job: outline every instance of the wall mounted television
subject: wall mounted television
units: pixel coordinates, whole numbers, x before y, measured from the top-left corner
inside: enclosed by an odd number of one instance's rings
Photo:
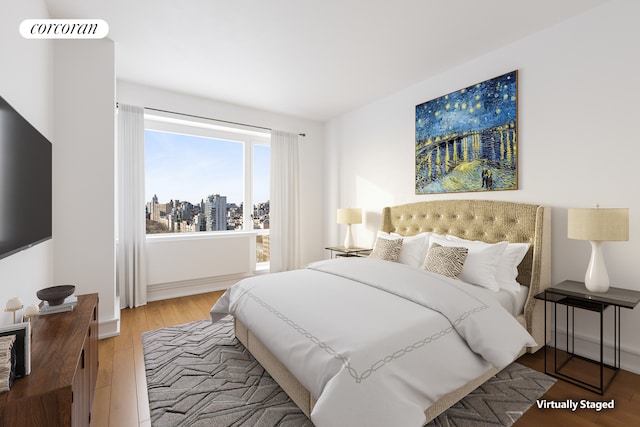
[[[16,111],[4,98],[0,97],[0,259],[4,258],[52,238],[52,143]]]

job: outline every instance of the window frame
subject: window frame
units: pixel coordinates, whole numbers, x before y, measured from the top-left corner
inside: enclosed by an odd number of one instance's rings
[[[144,130],[190,135],[197,137],[210,138],[241,143],[243,148],[243,221],[242,230],[209,231],[203,232],[171,233],[146,234],[146,238],[169,238],[173,236],[179,236],[183,239],[188,239],[190,236],[196,238],[206,234],[217,234],[224,233],[228,235],[242,231],[252,231],[258,235],[270,234],[268,229],[253,229],[253,219],[254,147],[258,145],[270,147],[270,132],[266,130],[257,130],[239,126],[223,126],[213,123],[209,120],[201,118],[190,118],[186,119],[174,114],[161,112],[145,113]],[[257,265],[268,264],[268,262]],[[247,206],[249,210],[247,215]]]

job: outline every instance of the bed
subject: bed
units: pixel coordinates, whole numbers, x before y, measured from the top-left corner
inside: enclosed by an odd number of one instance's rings
[[[334,260],[315,263],[305,269],[247,279],[230,288],[211,310],[212,320],[234,313],[236,336],[280,385],[307,416],[317,425],[388,425],[390,419],[403,421],[400,425],[419,425],[436,417],[525,351],[534,352],[544,344],[544,308],[532,297],[550,285],[550,209],[539,205],[483,200],[446,200],[414,203],[384,208],[382,213],[381,234],[404,236],[405,240],[425,234],[445,236],[455,242],[455,238],[492,244],[506,242],[529,245],[517,269],[517,283],[522,286],[521,311],[504,316],[506,309],[478,310],[472,306],[482,300],[481,307],[499,305],[472,285],[459,285],[457,280],[438,277],[433,287],[435,294],[424,297],[429,308],[445,316],[451,311],[453,316],[441,321],[455,327],[457,334],[434,333],[425,341],[410,339],[407,347],[390,342],[403,335],[388,332],[389,325],[422,333],[423,324],[413,321],[414,293],[422,274],[433,275],[398,263],[376,260]],[[399,349],[379,358],[367,369],[354,368],[363,356],[341,351],[340,343],[362,341],[365,354],[375,353],[366,341],[370,332],[361,329],[349,338],[340,336],[354,324],[362,323],[363,316],[372,329],[384,336],[384,344]],[[266,293],[268,282],[290,289],[304,289],[305,306],[285,299],[283,309],[272,306]],[[389,304],[402,314],[387,314],[387,302],[376,302],[379,293],[399,293],[410,295],[408,300]],[[456,292],[456,307],[444,308],[434,302],[440,293]],[[240,306],[254,305],[269,315],[270,319],[254,319],[240,310]],[[344,316],[338,313],[340,304],[349,298],[366,300]],[[498,334],[486,333],[487,326],[480,326],[480,317],[487,317],[487,325],[499,323],[509,330]],[[333,297],[327,297],[317,292],[311,283],[314,276],[320,277]],[[389,392],[402,397],[403,406],[381,392],[397,382],[401,390]],[[357,384],[367,382],[376,390],[355,398]],[[414,376],[431,379],[428,392],[412,381]],[[367,276],[366,298],[354,293],[363,280],[360,275]],[[398,291],[397,282],[387,288],[388,277],[403,277],[398,281],[409,288]],[[313,321],[298,322],[304,311],[314,313]],[[519,324],[534,341],[526,339],[511,323]],[[493,342],[495,335],[510,336],[506,343]],[[346,391],[335,391],[336,397],[326,397],[344,382]],[[421,361],[437,372],[422,373]],[[474,321],[459,321],[473,312]],[[424,321],[435,326],[439,321],[425,317]],[[390,373],[389,365],[405,371]],[[325,377],[324,370],[332,370],[334,377]],[[359,315],[372,304],[372,313]],[[415,318],[423,321],[423,308]],[[460,315],[466,305],[471,308]],[[464,344],[452,343],[461,339]],[[283,285],[288,280],[294,284]],[[450,349],[444,345],[456,345]]]

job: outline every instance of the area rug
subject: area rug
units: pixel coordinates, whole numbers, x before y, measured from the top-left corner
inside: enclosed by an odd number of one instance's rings
[[[442,426],[471,427],[498,426],[511,426],[520,417],[555,383],[556,379],[537,371],[514,362],[465,397],[442,414],[427,424],[426,427]]]
[[[262,367],[233,335],[233,319],[228,316],[215,324],[205,320],[143,333],[142,337],[152,426],[157,427],[172,426],[306,427],[313,425]],[[511,426],[555,381],[552,377],[514,363],[430,423],[426,426]]]

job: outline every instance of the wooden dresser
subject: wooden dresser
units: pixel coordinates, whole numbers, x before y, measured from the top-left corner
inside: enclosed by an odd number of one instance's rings
[[[24,427],[89,426],[98,368],[98,294],[78,295],[78,305],[70,312],[51,314],[34,318],[32,325],[31,375],[16,380],[11,390],[0,394],[0,426]]]

